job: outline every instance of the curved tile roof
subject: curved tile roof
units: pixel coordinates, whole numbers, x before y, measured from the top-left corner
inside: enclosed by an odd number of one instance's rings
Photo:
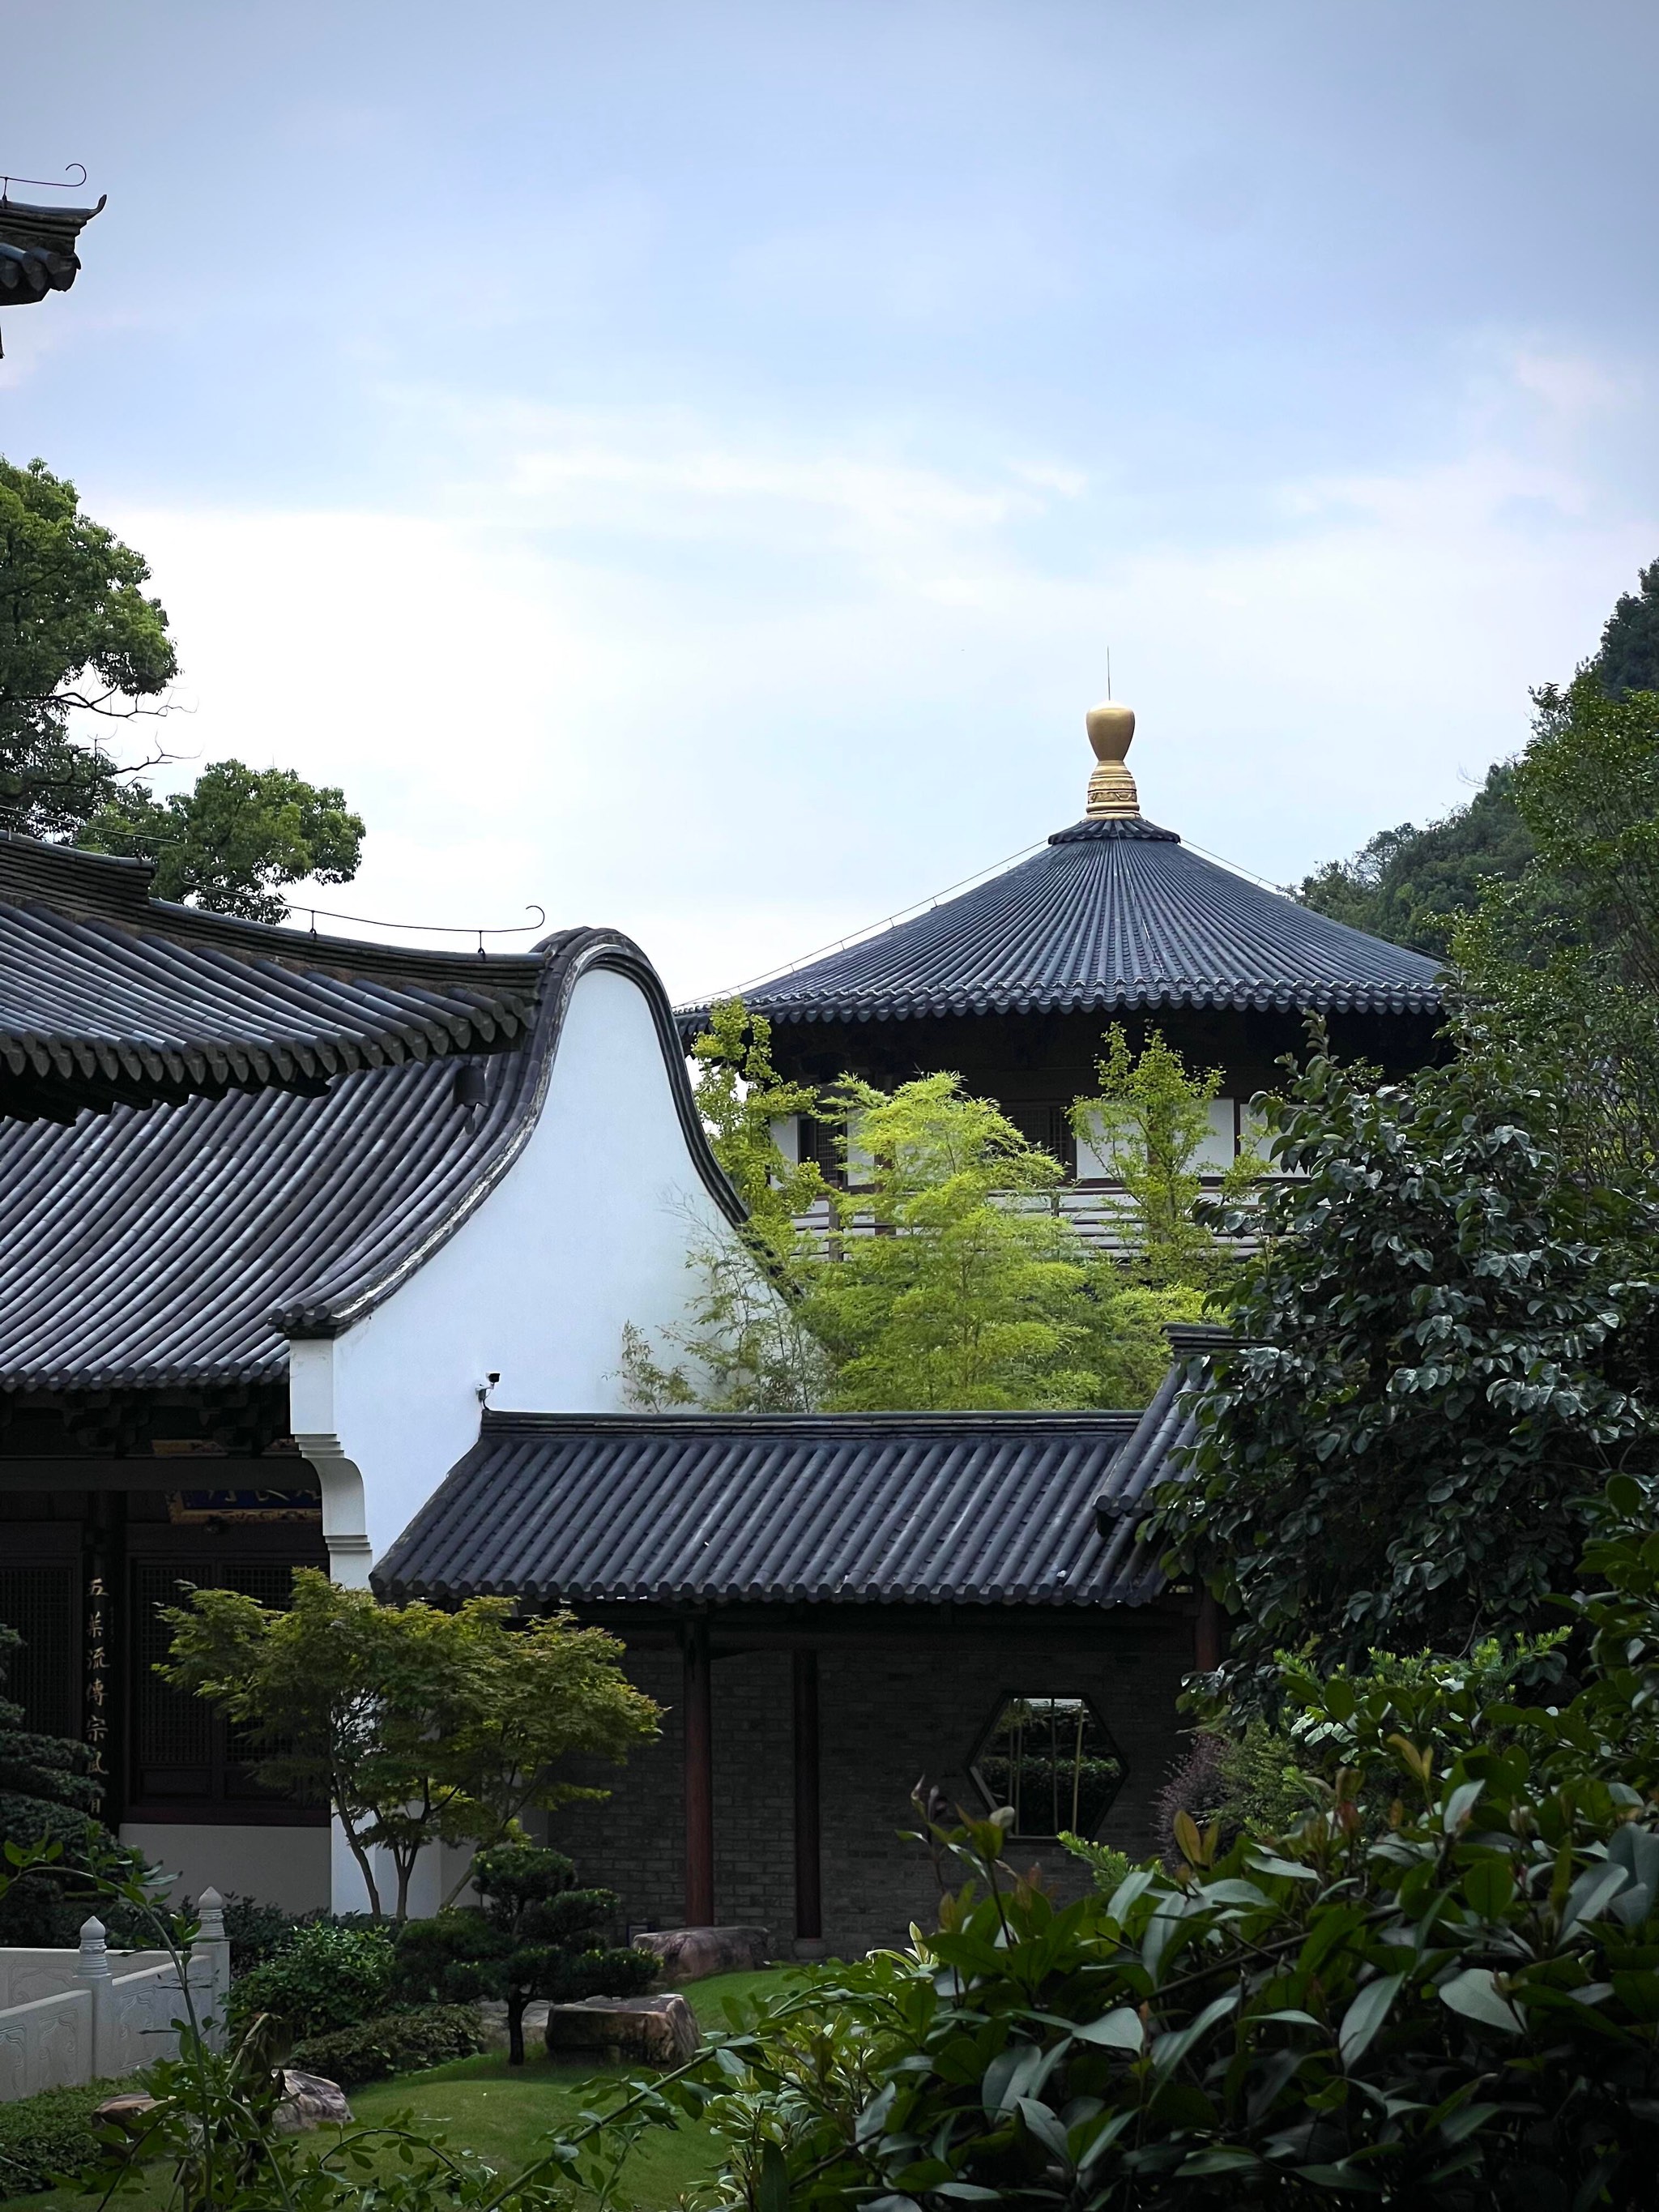
[[[1173,832],[1136,817],[1085,820],[1050,838],[1045,852],[894,928],[743,994],[747,1007],[775,1023],[899,1020],[923,1016],[1043,1012],[1107,1012],[1174,1007],[1433,1013],[1441,1006],[1436,962],[1341,924],[1196,855]],[[684,1011],[682,1030],[695,1029],[707,1008]]]
[[[526,1034],[543,970],[537,957],[477,957],[321,939],[149,900],[150,865],[0,837],[0,1115],[66,1119],[82,1110],[274,1085],[313,1091],[345,1071],[504,1048]]]
[[[705,1184],[733,1220],[743,1210],[706,1146],[660,982],[638,948],[616,933],[577,929],[547,941],[536,1024],[521,1047],[487,1060],[483,1103],[471,1104],[458,1067],[431,1057],[344,1073],[320,1097],[274,1089],[144,1108],[124,1106],[75,1124],[0,1122],[0,1182],[6,1231],[0,1240],[0,1389],[35,1390],[264,1382],[285,1375],[288,1335],[336,1334],[372,1310],[451,1236],[514,1164],[539,1113],[572,991],[582,975],[595,967],[627,973],[651,1003],[686,1139]]]
[[[1132,1528],[1098,1525],[1094,1502],[1137,1416],[1114,1413],[771,1416],[541,1415],[486,1411],[478,1442],[386,1553],[373,1582],[388,1597],[510,1594],[544,1601],[939,1604],[1091,1606],[1144,1601],[1163,1585],[1133,1550]]]
[[[49,292],[70,289],[81,266],[76,246],[82,228],[105,207],[105,198],[93,208],[48,207],[13,201],[0,190],[0,307],[37,302]]]

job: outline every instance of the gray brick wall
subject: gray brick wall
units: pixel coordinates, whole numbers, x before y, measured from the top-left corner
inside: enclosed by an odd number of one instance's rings
[[[920,1778],[937,1783],[951,1799],[979,1809],[966,1761],[1003,1693],[1091,1694],[1107,1718],[1129,1770],[1102,1835],[1134,1857],[1153,1850],[1152,1799],[1177,1748],[1179,1679],[1192,1666],[1190,1625],[1170,1614],[1150,1612],[1053,1636],[952,1631],[932,1644],[844,1650],[826,1640],[819,1653],[823,1915],[825,1940],[842,1955],[904,1939],[911,1918],[930,1924],[938,1891],[927,1855],[897,1835],[913,1822],[908,1793]],[[787,1956],[794,1929],[791,1661],[785,1651],[717,1657],[713,1672],[716,1917],[723,1922],[757,1922],[771,1928],[778,1955]],[[683,1808],[678,1653],[631,1652],[629,1675],[668,1709],[661,1741],[635,1758],[625,1771],[592,1770],[614,1793],[605,1804],[571,1807],[553,1816],[549,1838],[576,1859],[585,1876],[621,1893],[623,1917],[635,1924],[678,1925],[683,1901]],[[1057,1893],[1071,1896],[1087,1885],[1085,1872],[1056,1847],[1032,1842],[1011,1850],[1016,1865],[1042,1864]]]

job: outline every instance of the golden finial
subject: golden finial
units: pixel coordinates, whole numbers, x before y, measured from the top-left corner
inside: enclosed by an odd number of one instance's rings
[[[1109,700],[1090,709],[1086,716],[1086,728],[1097,762],[1088,787],[1086,814],[1089,818],[1122,818],[1137,817],[1140,809],[1134,779],[1124,763],[1135,728],[1135,714],[1130,707]]]

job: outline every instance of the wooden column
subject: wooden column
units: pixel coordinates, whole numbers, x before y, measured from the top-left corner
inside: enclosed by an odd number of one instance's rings
[[[797,1942],[817,1943],[822,1936],[817,1653],[799,1649],[793,1655],[795,1907]]]
[[[685,1875],[684,1920],[686,1926],[711,1926],[714,1918],[711,1673],[708,1634],[706,1621],[688,1622],[683,1633],[684,1674],[683,1705],[685,1828]]]
[[[1212,1593],[1207,1589],[1201,1590],[1194,1626],[1194,1667],[1200,1673],[1213,1673],[1220,1665],[1224,1654],[1224,1621],[1221,1608]]]

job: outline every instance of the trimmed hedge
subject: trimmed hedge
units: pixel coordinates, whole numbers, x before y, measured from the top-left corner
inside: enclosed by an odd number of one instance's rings
[[[289,2064],[326,2077],[347,2089],[399,2073],[419,2070],[477,2053],[485,2047],[482,2021],[477,2008],[463,2005],[441,2005],[385,2014],[335,2032],[308,2038],[295,2046]]]
[[[320,2037],[380,2017],[391,1999],[394,1953],[392,1929],[382,1926],[351,1927],[314,1923],[296,1928],[276,1952],[234,1981],[230,2005],[231,2026],[240,2028],[261,2013],[269,2015],[280,2031],[296,2039]]]
[[[90,2166],[100,2153],[92,2117],[96,2107],[121,2087],[114,2081],[104,2081],[82,2087],[60,2088],[0,2105],[0,2199],[49,2190],[59,2177],[80,2173]]]

